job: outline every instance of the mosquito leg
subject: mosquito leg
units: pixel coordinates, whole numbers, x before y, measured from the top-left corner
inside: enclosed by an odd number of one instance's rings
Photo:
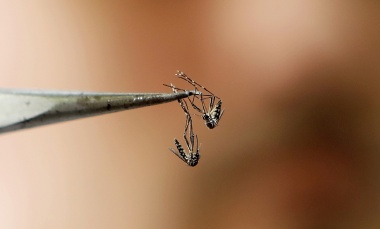
[[[215,100],[215,97],[211,97],[209,107],[209,111],[211,111],[213,109]]]
[[[175,86],[171,83],[171,85],[163,84],[163,85],[172,89],[174,93],[177,93],[176,89],[177,90],[186,92],[189,90],[182,89]],[[197,90],[197,92],[201,93],[200,92],[200,91]]]
[[[188,165],[192,166],[196,166],[198,164],[200,157],[199,149],[198,144],[198,139],[197,135],[195,135],[196,141],[196,149],[195,153],[193,150],[190,154],[190,159]]]
[[[199,99],[200,100],[202,99],[198,97],[198,95],[194,94],[196,95],[193,95],[192,101],[189,96],[188,99],[190,103],[194,109],[201,113],[203,113],[203,112],[199,107],[195,105],[194,100],[195,102],[195,98]],[[174,93],[178,93],[178,90],[183,91],[188,91],[186,90],[175,87],[172,83],[171,85],[163,84],[165,86],[172,88],[172,89]],[[198,92],[202,97],[202,93],[196,89],[195,88],[196,92]],[[182,105],[180,106],[184,109]],[[178,101],[181,103],[179,100]],[[186,114],[186,111],[185,112]]]
[[[190,150],[189,148],[190,152],[194,153],[193,152],[194,148],[194,136],[192,122],[191,123],[189,132],[190,134]]]
[[[213,99],[211,98],[218,97],[201,85],[197,83],[186,75],[186,74],[180,71],[178,71],[176,75],[180,78],[188,82],[189,83],[194,86],[196,91],[199,91],[197,87],[198,86],[210,93],[212,95],[206,95],[205,97],[209,98]],[[209,112],[206,109],[206,108],[203,97],[203,93],[201,93],[200,96],[200,100],[202,104],[203,110],[202,114],[207,113]],[[209,106],[209,111],[211,110],[213,106]],[[199,109],[194,108],[197,106],[194,106],[192,107],[199,111]],[[196,105],[192,102],[192,105]],[[213,100],[210,101],[213,102]]]
[[[189,98],[189,101],[192,107],[200,113],[203,114],[204,112],[205,111],[201,109],[196,105],[195,105],[194,100],[194,98],[192,102]],[[198,99],[201,100],[202,96],[202,95],[201,93],[201,98]],[[184,100],[183,102],[185,102],[187,108],[187,104]],[[187,112],[188,114],[190,113],[188,112]],[[188,108],[187,109],[188,111]]]
[[[194,86],[196,89],[197,87],[195,86],[199,86],[200,87],[212,95],[213,95],[218,98],[220,97],[215,96],[213,93],[203,86],[199,84],[186,75],[185,73],[181,71],[177,71],[177,75],[176,73],[175,75],[184,80],[188,82]]]
[[[201,93],[201,97],[200,100],[202,105],[203,111],[202,113],[205,114],[209,112],[207,111],[206,108],[202,94]]]
[[[196,86],[194,90],[195,92],[192,96],[192,101],[190,98],[191,96],[188,97],[188,98],[190,102],[190,103],[194,103],[196,97],[198,99],[201,99],[197,96],[203,93],[197,89],[197,88]],[[173,84],[169,85],[165,84],[162,85],[166,86],[172,88],[172,89],[174,93],[179,93],[176,91],[182,91],[187,92],[188,90],[183,89],[175,87]],[[211,95],[206,95],[209,96]]]
[[[178,100],[179,103],[185,114],[188,116],[190,115],[187,103],[185,102],[187,101],[182,100]]]
[[[196,82],[192,80],[188,77],[187,76],[185,73],[178,71],[177,70],[177,74],[175,74],[178,78],[182,79],[189,83],[193,86],[194,86],[194,90],[197,91],[199,91],[200,93],[200,91],[197,86]],[[194,97],[192,102],[193,103],[194,101]],[[202,92],[200,96],[202,97]]]
[[[199,155],[199,150],[200,148],[198,144],[198,137],[199,136],[195,135],[196,139],[196,144],[197,152]]]
[[[191,147],[189,141],[186,134],[184,134],[184,138],[187,146],[190,152],[188,153],[191,153],[191,149],[190,151]]]
[[[186,115],[186,119],[184,132],[183,135],[186,136],[187,134],[187,132],[190,125],[191,128],[192,124],[192,120],[190,116],[188,115]]]

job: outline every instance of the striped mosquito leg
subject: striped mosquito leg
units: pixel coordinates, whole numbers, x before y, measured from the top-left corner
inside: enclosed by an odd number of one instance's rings
[[[214,96],[218,98],[219,98],[206,88],[203,86],[199,84],[186,75],[185,73],[181,71],[177,71],[177,74],[174,74],[178,77],[186,81],[191,84],[195,87],[195,90],[200,91],[197,88],[197,86],[201,87],[201,88],[211,94],[210,95],[210,96]]]
[[[179,72],[175,75],[182,79],[194,86],[195,91],[199,91],[197,86],[198,86],[210,93],[210,95],[203,95],[203,93],[200,93],[200,97],[199,100],[201,101],[203,110],[202,110],[195,105],[194,102],[195,96],[193,97],[193,101],[190,101],[191,104],[194,109],[198,110],[201,114],[207,113],[206,110],[206,106],[204,102],[205,99],[209,99],[210,98],[211,100],[209,108],[211,110],[214,105],[214,98],[220,98],[216,96],[211,92],[204,87],[188,77],[184,72],[178,71]],[[212,102],[212,107],[211,105]]]
[[[197,89],[196,91],[198,94],[193,95],[192,101],[189,96],[188,99],[190,103],[194,109],[201,113],[204,113],[199,107],[195,105],[194,100],[195,102],[195,97],[201,101],[202,101],[202,92],[198,91]],[[183,91],[188,91],[186,90],[175,87],[172,83],[171,85],[163,84],[165,86],[170,87],[173,91],[174,93],[178,93],[178,90]],[[200,98],[197,96],[200,95]],[[182,104],[181,107],[183,108]],[[178,101],[180,102],[179,99]]]
[[[191,116],[189,114],[186,118],[186,122],[184,131],[183,136],[185,140],[187,146],[190,152],[191,152],[193,147],[192,144],[193,146],[192,135],[193,129]],[[190,143],[188,140],[187,136],[188,132],[190,136]]]

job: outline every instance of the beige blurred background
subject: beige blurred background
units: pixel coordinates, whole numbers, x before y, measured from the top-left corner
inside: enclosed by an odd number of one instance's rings
[[[251,228],[264,229],[333,228],[380,228],[380,200],[380,79],[380,5],[378,1],[323,0],[183,1],[21,1],[1,0],[0,5],[0,87],[119,92],[171,92],[161,84],[171,82],[183,87],[190,87],[175,79],[174,74],[178,68],[222,97],[225,113],[218,127],[208,131],[200,118],[194,118],[194,128],[202,143],[200,164],[193,168],[185,165],[166,148],[173,147],[173,137],[181,139],[185,117],[177,102],[58,124],[0,135],[0,228]]]

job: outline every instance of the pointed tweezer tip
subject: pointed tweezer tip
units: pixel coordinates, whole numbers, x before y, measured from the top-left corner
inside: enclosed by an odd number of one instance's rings
[[[200,92],[196,91],[185,91],[176,93],[165,94],[165,97],[173,99],[181,99],[186,98],[190,96],[196,95],[200,95]]]

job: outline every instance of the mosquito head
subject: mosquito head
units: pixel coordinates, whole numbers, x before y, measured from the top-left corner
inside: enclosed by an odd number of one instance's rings
[[[205,113],[205,114],[202,115],[202,120],[203,118],[205,125],[208,127],[206,128],[212,129],[216,127],[217,123],[216,124],[215,120],[212,119],[211,116]]]
[[[213,129],[217,126],[215,122],[213,121],[209,121],[205,123],[206,125],[209,129]]]

